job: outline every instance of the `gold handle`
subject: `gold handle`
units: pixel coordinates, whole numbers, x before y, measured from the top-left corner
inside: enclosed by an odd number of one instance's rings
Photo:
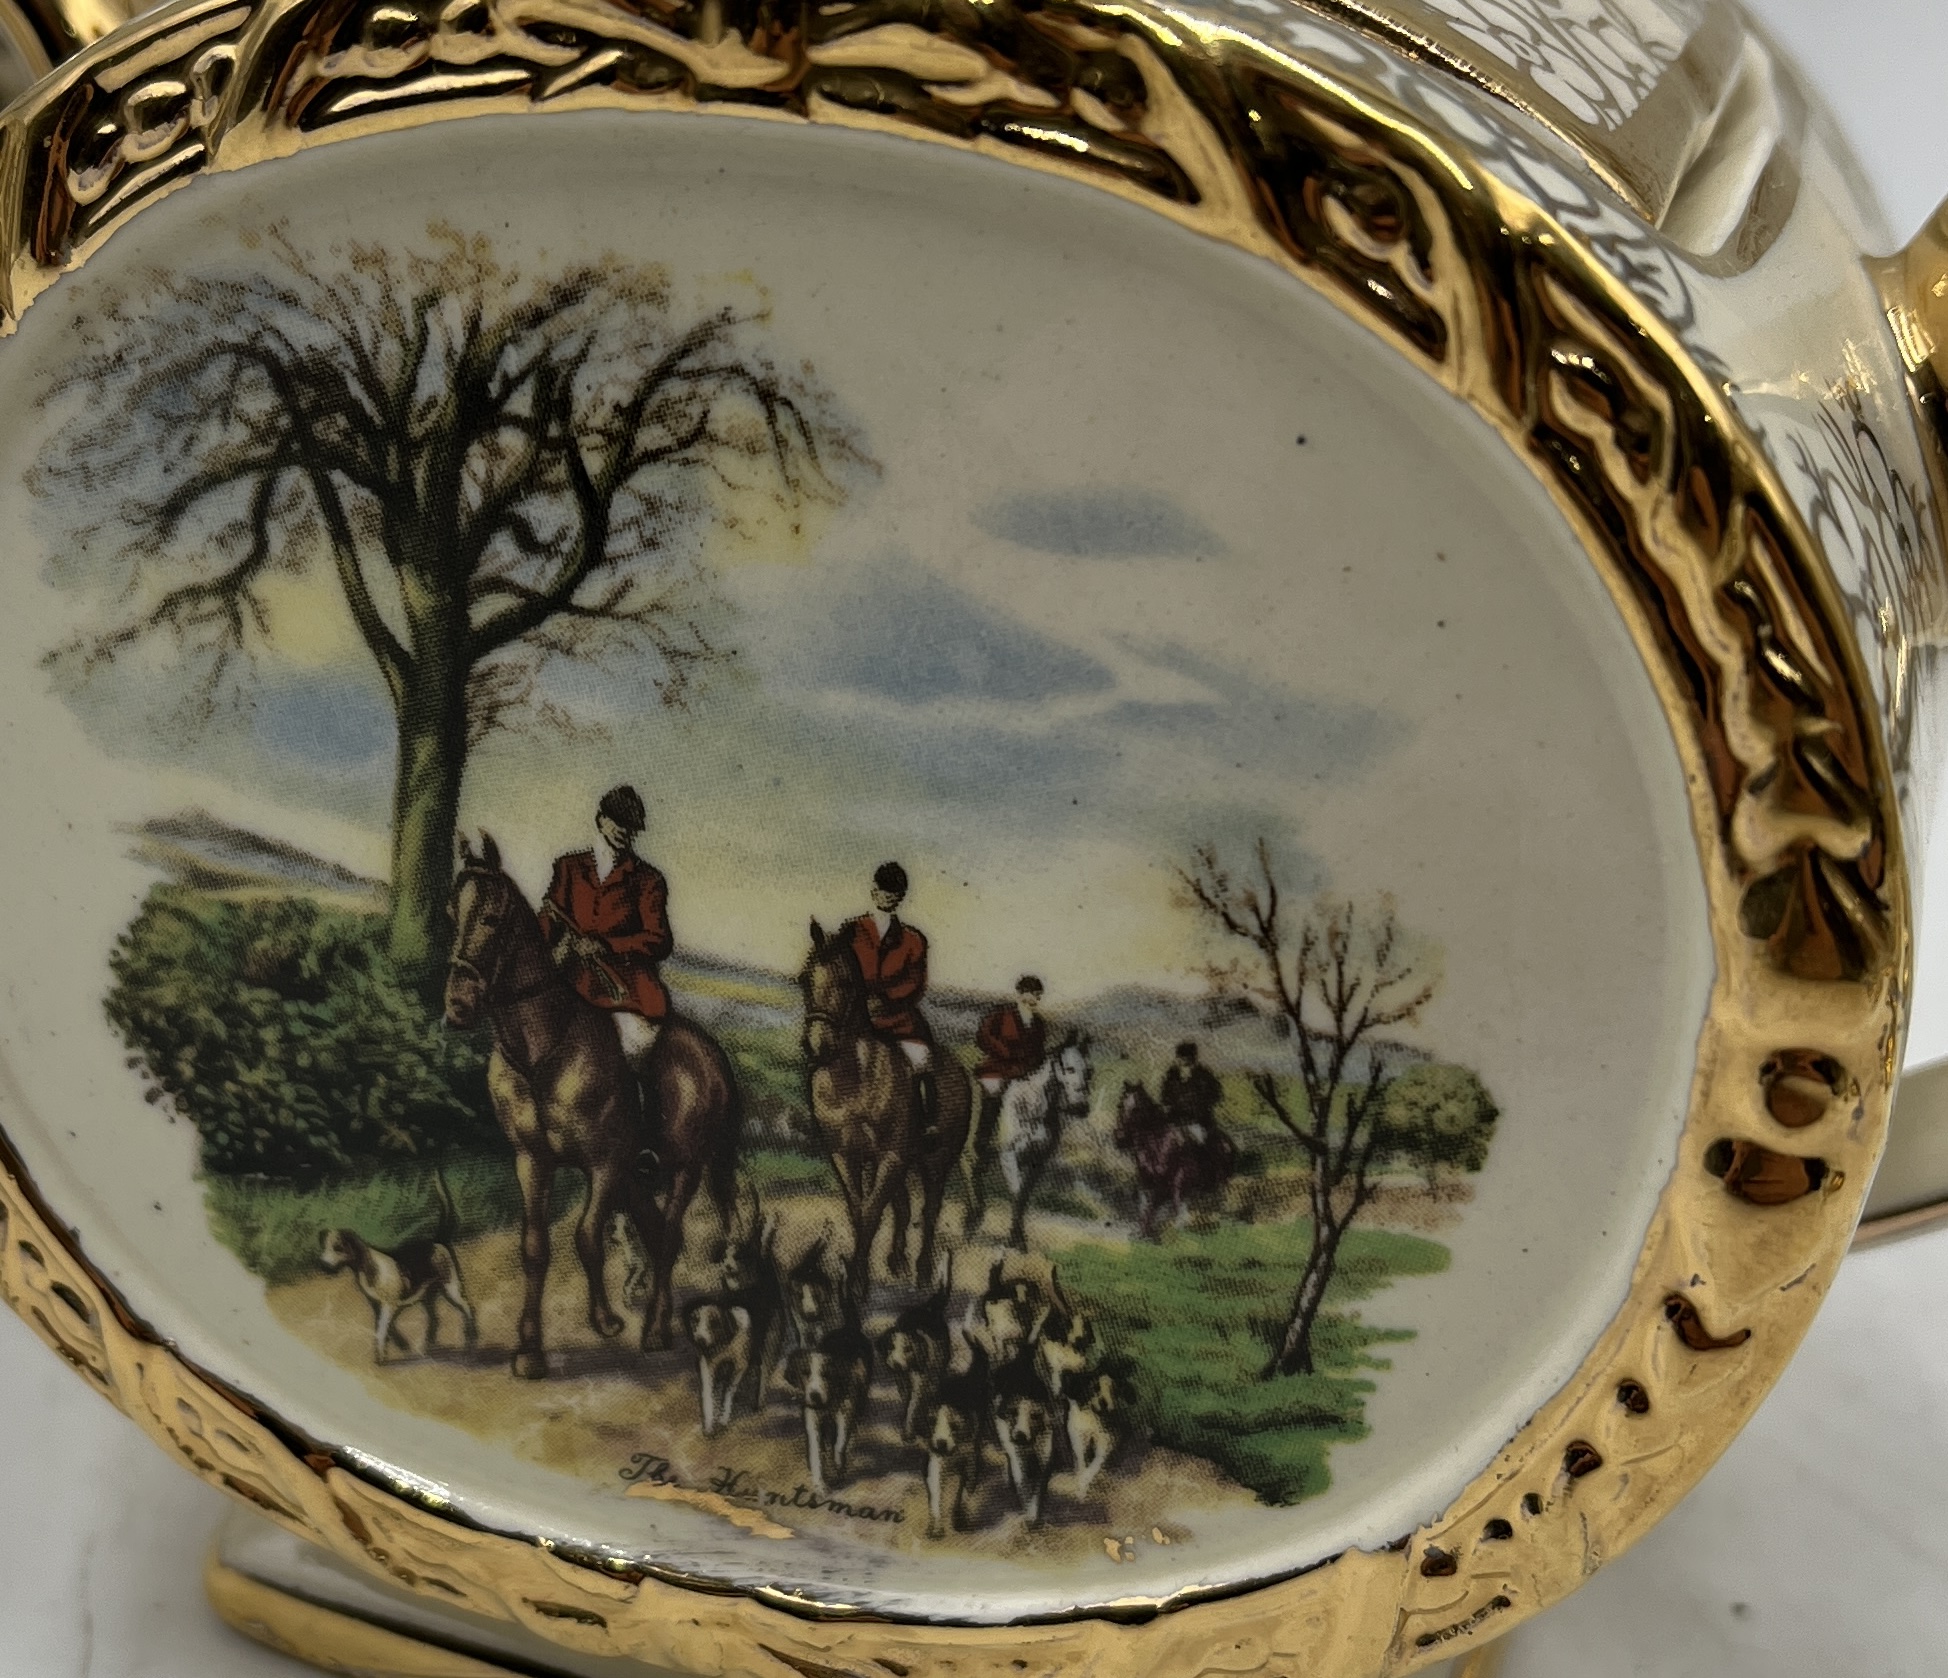
[[[1948,204],[1942,206],[1903,252],[1872,264],[1905,370],[1909,394],[1920,428],[1944,545],[1948,550]],[[1856,1248],[1918,1234],[1948,1223],[1948,1062],[1938,1062],[1905,1074],[1899,1084],[1888,1144],[1856,1238]]]
[[[1948,204],[1944,204],[1903,252],[1873,266],[1906,372],[1910,397],[1921,425],[1936,502],[1948,520]]]
[[[0,0],[0,104],[9,103],[60,63],[148,7],[142,0]]]

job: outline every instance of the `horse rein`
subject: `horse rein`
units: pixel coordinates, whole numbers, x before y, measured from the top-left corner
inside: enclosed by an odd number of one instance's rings
[[[495,1016],[497,1011],[539,999],[561,982],[552,968],[546,968],[533,983],[512,994],[497,995],[501,972],[506,960],[506,949],[499,948],[490,974],[473,960],[456,952],[449,956],[449,980],[455,973],[467,977],[480,987],[482,1006],[488,1011],[495,1044],[505,1059],[526,1077],[531,1078],[565,1045],[559,1040],[547,1054],[532,1062],[516,1052]],[[501,941],[497,927],[489,943],[500,947]]]
[[[848,1007],[843,1014],[813,1007],[810,1000],[810,969],[800,984],[806,993],[803,1021],[807,1031],[814,1024],[824,1025],[838,1038],[860,1034],[856,1028],[850,1027],[849,1022],[866,1011],[863,997],[856,994],[848,998]]]
[[[812,1055],[809,1045],[810,1028],[814,1025],[824,1025],[830,1030],[836,1043],[844,1039],[844,1022],[840,1016],[821,1010],[813,1010],[808,1006],[803,1013],[805,1049],[806,1058],[811,1067],[829,1066],[837,1057],[836,1052],[822,1060]]]
[[[845,1013],[837,1013],[812,1007],[808,999],[803,1012],[803,1022],[808,1031],[813,1024],[825,1025],[837,1039],[854,1038],[876,1035],[872,1028],[869,1011],[863,998],[854,998]]]

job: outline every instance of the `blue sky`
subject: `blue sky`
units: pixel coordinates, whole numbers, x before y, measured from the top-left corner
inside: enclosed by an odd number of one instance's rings
[[[626,778],[643,787],[653,815],[646,847],[670,873],[681,937],[728,954],[785,962],[807,914],[858,910],[873,866],[896,855],[917,880],[910,912],[963,949],[968,983],[1029,963],[1060,967],[1035,940],[1098,941],[1106,920],[1129,921],[1124,957],[1075,956],[1075,984],[1176,977],[1158,967],[1172,866],[1206,838],[1241,853],[1262,834],[1277,846],[1294,889],[1324,886],[1327,870],[1305,849],[1305,811],[1400,744],[1404,726],[1379,708],[1306,692],[1296,622],[1292,671],[1247,667],[1196,608],[1236,570],[1221,541],[1194,516],[1152,490],[1086,487],[977,501],[964,529],[930,541],[874,540],[870,503],[804,560],[734,565],[721,575],[725,640],[737,653],[680,716],[657,704],[644,665],[553,669],[548,695],[591,727],[580,739],[523,731],[493,737],[471,762],[466,821],[495,827],[514,855],[543,855],[586,843],[587,811],[604,786]],[[165,649],[70,694],[98,739],[121,754],[182,763],[280,799],[380,830],[390,802],[393,752],[390,704],[361,648],[346,634],[296,659],[270,649],[208,727],[185,731],[147,686]],[[327,585],[316,584],[307,613],[343,611]],[[1020,916],[1021,932],[998,934],[995,915]]]

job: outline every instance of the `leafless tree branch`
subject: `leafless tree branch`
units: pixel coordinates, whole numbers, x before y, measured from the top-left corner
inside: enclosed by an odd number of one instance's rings
[[[783,505],[842,497],[839,475],[872,465],[817,386],[779,371],[751,342],[763,312],[719,307],[682,321],[663,271],[603,259],[530,281],[501,263],[484,239],[436,225],[418,252],[355,243],[323,260],[278,227],[267,234],[274,261],[261,273],[172,280],[149,294],[111,299],[97,337],[41,395],[47,407],[86,395],[93,413],[119,408],[122,422],[70,421],[36,466],[34,487],[76,505],[112,484],[125,541],[96,571],[128,605],[113,621],[54,656],[78,659],[84,677],[158,631],[230,655],[265,608],[258,588],[269,571],[303,564],[292,543],[306,524],[319,530],[349,612],[399,706],[407,704],[429,636],[459,624],[464,643],[435,659],[467,670],[496,659],[499,675],[471,686],[468,731],[480,739],[544,696],[532,679],[509,685],[512,664],[584,656],[588,640],[537,633],[556,620],[622,629],[673,703],[722,652],[676,537],[716,514],[705,481],[723,498],[758,492]],[[249,555],[210,575],[164,583],[164,573],[247,533]]]
[[[1249,947],[1250,957],[1209,970],[1215,988],[1249,998],[1285,1022],[1294,1044],[1305,1108],[1298,1112],[1275,1074],[1261,1070],[1249,1078],[1253,1094],[1309,1158],[1313,1238],[1283,1340],[1267,1373],[1310,1372],[1312,1331],[1346,1231],[1372,1199],[1388,1077],[1374,1034],[1415,1021],[1435,995],[1436,983],[1409,958],[1390,902],[1365,912],[1352,902],[1321,898],[1292,926],[1269,845],[1262,837],[1254,848],[1252,873],[1237,875],[1210,843],[1198,846],[1176,876],[1184,901],[1224,938]]]

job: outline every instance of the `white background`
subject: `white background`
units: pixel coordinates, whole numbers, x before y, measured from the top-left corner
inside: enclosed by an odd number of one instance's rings
[[[1917,1678],[1942,1672],[1948,1641],[1948,1342],[1941,1333],[1948,1290],[1948,1232],[1851,1260],[1801,1356],[1756,1420],[1698,1492],[1644,1544],[1515,1640],[1508,1678]],[[232,1636],[205,1609],[197,1580],[203,1547],[226,1502],[166,1459],[3,1312],[0,1319],[0,1678],[231,1678],[308,1671]],[[1749,0],[1827,91],[1903,236],[1948,192],[1940,90],[1948,70],[1948,2],[1929,0]],[[1911,1062],[1948,1054],[1948,890],[1939,890],[1925,917]],[[1948,841],[1936,840],[1930,877],[1948,882]]]

